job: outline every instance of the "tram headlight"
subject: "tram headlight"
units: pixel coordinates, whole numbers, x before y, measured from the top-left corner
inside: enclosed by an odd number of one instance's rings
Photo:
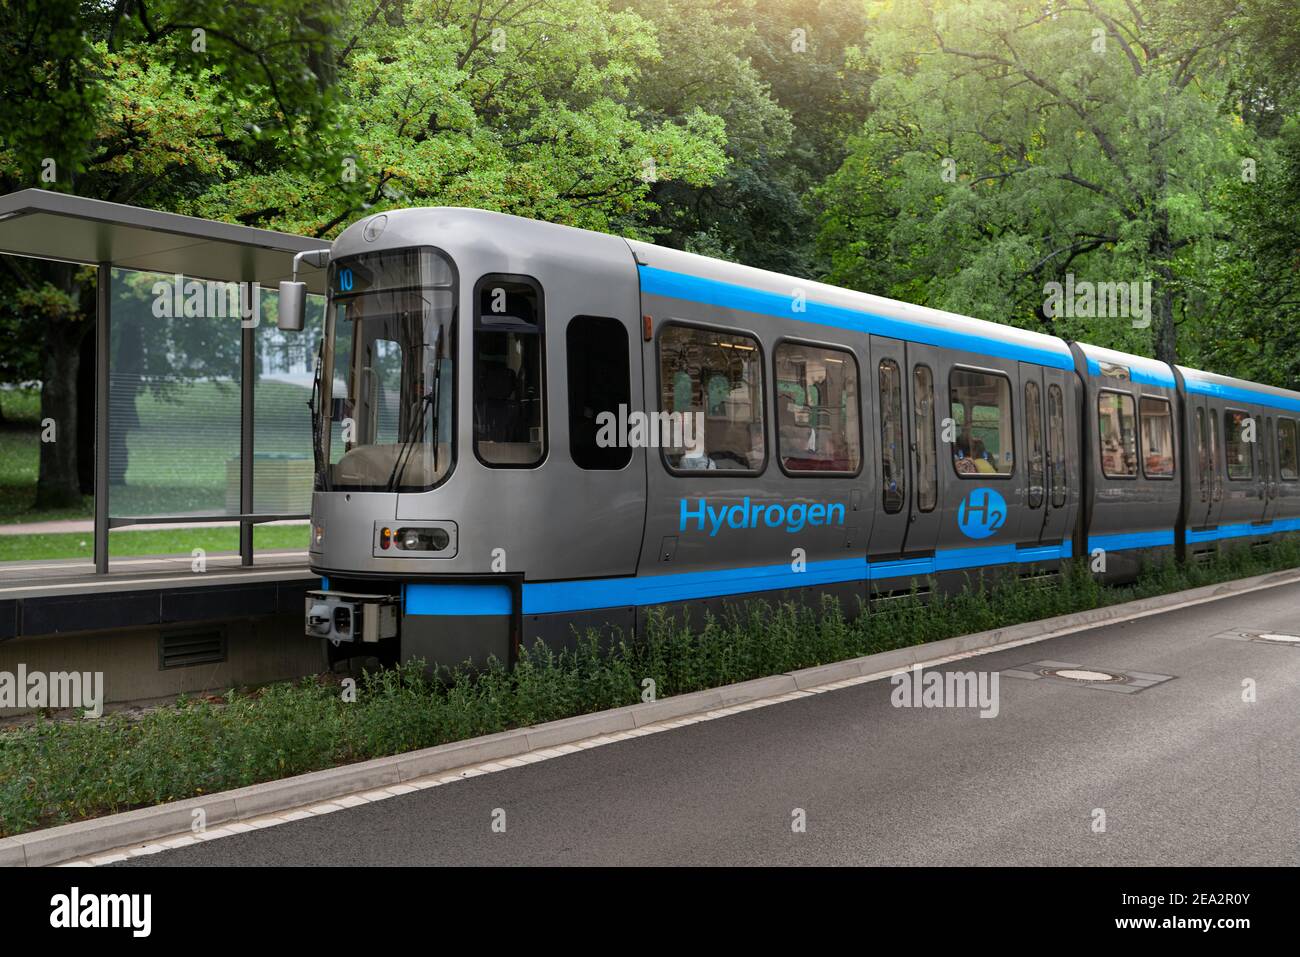
[[[425,521],[410,519],[400,519],[390,524],[375,522],[371,553],[374,558],[419,560],[426,559],[451,559],[457,555],[457,527],[455,522],[435,520]]]
[[[395,537],[396,542],[399,548],[405,551],[440,551],[446,549],[450,541],[450,535],[445,529],[436,527],[432,528],[408,527],[399,529]]]
[[[313,547],[318,548],[322,546],[324,534],[324,529],[323,525],[318,524],[313,526],[312,539]]]

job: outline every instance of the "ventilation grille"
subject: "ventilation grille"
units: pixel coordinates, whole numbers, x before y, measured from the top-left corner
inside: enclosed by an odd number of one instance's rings
[[[159,640],[159,670],[198,665],[224,662],[227,656],[225,631],[220,629],[163,633]]]

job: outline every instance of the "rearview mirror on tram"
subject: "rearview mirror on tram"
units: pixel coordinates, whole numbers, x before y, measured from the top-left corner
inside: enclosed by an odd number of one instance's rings
[[[300,332],[304,329],[307,292],[306,284],[297,280],[300,264],[305,263],[321,270],[329,264],[330,249],[315,249],[298,252],[293,258],[291,280],[279,282],[279,304],[277,326],[281,331]]]
[[[307,292],[306,283],[295,281],[280,281],[279,286],[279,300],[277,326],[281,331],[300,332],[304,329],[306,298]]]

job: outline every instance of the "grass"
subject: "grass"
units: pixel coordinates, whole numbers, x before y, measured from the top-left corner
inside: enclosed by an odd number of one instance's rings
[[[110,557],[189,555],[197,547],[210,554],[238,551],[238,527],[195,527],[190,528],[158,530],[123,529],[112,532],[110,538]],[[93,557],[93,536],[88,533],[0,535],[0,562]],[[254,526],[254,549],[259,550],[306,550],[308,543],[308,525]]]
[[[110,489],[111,512],[114,516],[216,514],[227,512],[227,464],[239,454],[239,389],[231,382],[196,382],[172,386],[165,397],[146,391],[134,397],[138,423],[127,432],[128,466],[124,482]],[[91,518],[94,508],[94,496],[84,496],[80,506],[55,510],[34,509],[38,473],[40,399],[38,390],[0,389],[0,402],[7,424],[0,428],[0,525]],[[310,423],[306,407],[307,390],[292,384],[268,380],[257,383],[255,400],[257,448],[310,459]],[[124,530],[113,533],[110,554],[123,556],[187,554],[199,546],[210,552],[238,549],[237,530],[196,528],[183,530]],[[91,534],[0,535],[0,561],[90,557],[94,545]],[[265,549],[305,548],[305,533],[301,528],[261,527],[255,531],[255,547]],[[301,489],[301,513],[309,509],[310,489]],[[272,510],[255,502],[257,510]]]
[[[0,390],[0,404],[4,409],[7,422],[0,426],[0,524],[19,522],[86,518],[93,514],[93,497],[85,496],[81,507],[37,512],[33,510],[38,475],[39,447],[38,404],[34,407],[36,411],[24,408],[20,412],[15,410],[13,396],[20,393]]]
[[[0,409],[3,413],[4,420],[11,423],[23,423],[34,426],[40,422],[40,394],[38,389],[30,388],[15,388],[0,386]]]
[[[707,618],[695,627],[654,615],[641,639],[603,645],[589,632],[575,650],[556,654],[540,644],[524,651],[513,671],[497,663],[475,674],[461,668],[431,677],[419,662],[364,677],[355,703],[344,702],[334,679],[328,676],[272,685],[251,693],[232,690],[221,699],[187,698],[133,720],[118,714],[81,722],[45,720],[0,734],[0,836],[222,790],[638,702],[645,678],[652,678],[660,698],[949,637],[1300,565],[1300,543],[1285,540],[1259,552],[1242,547],[1204,566],[1145,569],[1136,585],[1113,589],[1098,584],[1081,561],[1071,564],[1054,587],[1030,586],[1010,579],[988,584],[977,580],[960,595],[904,600],[888,612],[847,619],[832,601],[820,610],[758,604],[726,620]]]

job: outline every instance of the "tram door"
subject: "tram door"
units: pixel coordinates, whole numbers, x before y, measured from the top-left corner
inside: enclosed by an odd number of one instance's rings
[[[1276,515],[1278,487],[1276,434],[1275,415],[1265,414],[1260,417],[1261,481],[1261,494],[1264,506],[1262,520],[1271,521]]]
[[[1018,480],[1024,483],[1024,506],[1022,510],[1017,545],[1038,545],[1043,538],[1045,519],[1051,501],[1047,475],[1048,465],[1047,436],[1046,391],[1042,366],[1020,363],[1021,393],[1019,399],[1022,426],[1019,438],[1025,451],[1022,455],[1023,466],[1019,471]]]
[[[1044,543],[1058,543],[1070,536],[1074,516],[1071,499],[1071,485],[1076,484],[1079,471],[1078,449],[1079,443],[1072,417],[1066,412],[1075,374],[1070,369],[1042,368],[1046,460],[1045,465],[1044,516],[1043,529],[1040,541]]]
[[[1219,445],[1219,422],[1217,412],[1202,394],[1189,393],[1187,397],[1191,418],[1189,433],[1192,438],[1193,450],[1184,457],[1190,459],[1184,463],[1184,467],[1195,469],[1187,515],[1188,528],[1195,529],[1210,526],[1217,522],[1219,504],[1222,497],[1222,487]]]
[[[911,465],[909,471],[913,493],[908,506],[908,523],[904,549],[909,555],[934,550],[939,544],[944,507],[942,482],[939,471],[942,421],[946,414],[939,411],[947,405],[938,401],[945,395],[946,381],[941,365],[941,353],[936,347],[909,342],[906,346],[907,369],[905,374],[910,432],[909,446]]]
[[[940,376],[940,353],[934,347],[882,337],[871,336],[872,367],[867,394],[872,403],[880,497],[875,506],[877,516],[869,545],[869,559],[879,560],[932,553],[938,541],[942,515],[941,486],[938,471],[940,418],[937,399],[943,386]]]
[[[903,554],[906,546],[913,491],[909,464],[910,434],[906,347],[902,341],[873,335],[870,339],[870,366],[864,370],[863,394],[870,407],[869,421],[873,429],[876,454],[866,467],[876,469],[879,497],[872,507],[876,515],[868,545],[868,561],[878,561],[897,558]]]

